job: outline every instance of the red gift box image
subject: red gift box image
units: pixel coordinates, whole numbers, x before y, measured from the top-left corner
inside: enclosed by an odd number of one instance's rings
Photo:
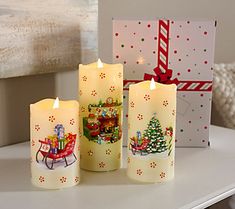
[[[167,84],[177,84],[177,109],[175,114],[177,119],[176,130],[176,146],[197,147],[207,147],[209,144],[209,130],[211,106],[212,89],[214,48],[216,21],[167,20],[163,19],[157,20],[118,20],[113,19],[113,63],[123,63],[124,67],[124,108],[128,102],[128,93],[129,85],[135,83],[145,80],[151,80],[153,77],[156,82]],[[127,123],[128,111],[126,107],[124,110],[124,135],[127,135]]]

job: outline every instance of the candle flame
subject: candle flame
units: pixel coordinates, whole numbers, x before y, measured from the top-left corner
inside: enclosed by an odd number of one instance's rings
[[[156,85],[154,79],[155,78],[152,78],[150,84],[150,90],[156,89]]]
[[[99,68],[103,68],[103,64],[101,60],[99,59],[98,58],[97,67]]]
[[[54,102],[53,107],[53,109],[59,108],[59,99],[58,96]]]

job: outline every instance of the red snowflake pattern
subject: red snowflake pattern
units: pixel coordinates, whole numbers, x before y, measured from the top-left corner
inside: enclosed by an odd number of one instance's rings
[[[83,76],[82,79],[83,81],[87,81],[87,76]]]
[[[96,90],[92,90],[91,94],[92,96],[96,96],[97,94]]]
[[[49,119],[47,119],[51,122],[54,122],[55,121],[55,117],[53,116],[49,116]]]
[[[101,79],[103,79],[107,76],[106,75],[105,73],[100,73],[100,75],[99,75]]]
[[[109,90],[112,92],[116,91],[115,90],[115,87],[113,86],[111,86]]]
[[[75,124],[75,120],[74,119],[70,119],[70,125],[74,125]]]
[[[150,165],[151,168],[156,168],[157,165],[156,162],[151,162]]]
[[[130,107],[134,108],[135,107],[135,103],[133,101],[130,103]]]
[[[111,150],[109,149],[106,150],[106,155],[110,155],[111,154]]]
[[[142,175],[143,173],[144,172],[140,169],[137,169],[136,173],[138,174],[136,175]]]
[[[38,131],[40,130],[40,125],[35,125],[35,130]]]
[[[67,178],[63,176],[63,177],[60,178],[60,182],[63,183],[65,183],[67,180]]]
[[[150,99],[150,95],[146,94],[145,93],[144,99],[147,101],[151,100]]]
[[[100,162],[99,165],[100,168],[104,168],[105,167],[105,163],[104,162]]]
[[[138,120],[142,120],[143,119],[143,115],[142,114],[138,114],[137,117]]]
[[[165,107],[169,105],[167,104],[169,104],[167,100],[165,100],[164,99],[163,104]]]
[[[130,157],[128,157],[127,159],[128,165],[130,162]]]
[[[163,172],[161,172],[160,175],[161,178],[165,178],[166,174]]]
[[[122,73],[120,71],[118,74],[119,79],[120,78],[122,78]]]
[[[88,152],[89,157],[90,156],[94,155],[93,154],[93,153],[90,149]]]
[[[75,178],[75,182],[77,183],[81,180],[80,179],[77,175]]]
[[[85,112],[85,107],[81,107],[81,112]]]
[[[45,181],[45,177],[44,176],[40,176],[39,179],[40,183],[46,182]]]

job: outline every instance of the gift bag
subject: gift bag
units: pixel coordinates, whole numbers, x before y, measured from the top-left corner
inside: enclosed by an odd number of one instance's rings
[[[128,90],[130,84],[153,78],[158,82],[168,84],[176,83],[177,87],[177,112],[173,111],[172,114],[176,114],[176,146],[193,147],[207,147],[209,144],[209,130],[211,107],[212,93],[213,65],[216,21],[199,21],[158,20],[117,20],[113,19],[113,63],[123,63],[124,69],[124,139],[127,139],[128,97]]]

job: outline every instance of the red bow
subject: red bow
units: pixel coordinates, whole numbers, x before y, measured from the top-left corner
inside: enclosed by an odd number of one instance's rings
[[[178,85],[179,83],[178,79],[176,78],[172,80],[171,79],[172,75],[172,71],[171,69],[167,69],[165,73],[164,73],[157,67],[154,69],[155,75],[153,75],[145,73],[144,76],[144,80],[151,80],[153,77],[156,83],[157,82],[165,84],[174,84]]]

